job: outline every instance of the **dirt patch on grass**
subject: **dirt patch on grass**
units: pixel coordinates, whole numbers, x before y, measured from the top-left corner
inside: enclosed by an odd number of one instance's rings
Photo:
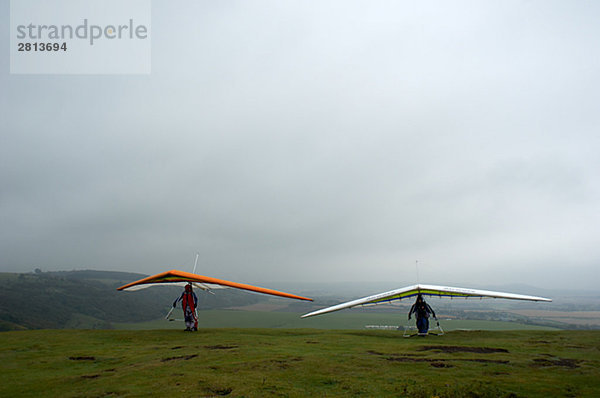
[[[292,358],[279,359],[275,359],[265,360],[257,362],[244,364],[245,368],[250,368],[255,370],[260,369],[266,371],[278,370],[282,370],[287,369],[291,367],[297,362],[303,361],[303,357],[290,357]]]
[[[71,356],[67,359],[71,360],[80,361],[95,361],[96,359],[95,357],[91,356],[80,356],[74,357],[76,356]]]
[[[507,360],[498,360],[480,359],[458,359],[461,361],[475,362],[482,363],[490,363],[503,364],[507,364],[510,362]]]
[[[532,367],[547,367],[556,366],[570,368],[570,369],[579,368],[579,363],[583,362],[581,360],[565,358],[550,359],[542,358],[534,358],[533,361]]]
[[[228,387],[224,388],[220,387],[207,387],[209,388],[205,388],[205,391],[212,394],[220,396],[225,396],[230,394],[233,390],[232,388]]]
[[[393,356],[383,358],[388,361],[401,362],[427,362],[432,364],[435,363],[438,365],[433,365],[431,366],[442,367],[438,364],[443,363],[460,361],[465,362],[490,363],[501,364],[507,364],[510,362],[507,360],[499,360],[483,359],[477,358],[473,359],[469,358],[465,359],[456,359],[434,358],[425,358],[409,356]],[[451,367],[449,366],[443,366],[446,367]]]
[[[280,369],[286,369],[290,367],[293,362],[296,362],[304,360],[303,359],[299,357],[295,357],[293,358],[281,360],[272,360],[268,362],[274,365]]]
[[[198,354],[192,354],[190,355],[186,355],[170,357],[161,359],[161,362],[165,362],[175,360],[188,360],[194,358],[198,356]]]
[[[238,348],[238,346],[236,345],[215,345],[211,346],[204,346],[204,348],[212,350],[226,350]]]
[[[201,392],[200,396],[225,396],[231,394],[233,390],[233,388],[227,386],[219,385],[208,385],[207,386],[208,382],[204,380],[199,380],[198,383]]]
[[[81,378],[86,379],[94,379],[99,377],[101,375],[97,374],[92,374],[94,375],[82,375]]]
[[[490,371],[488,372],[483,372],[483,374],[490,376],[503,376],[508,375],[511,373],[499,371]]]
[[[428,362],[432,364],[432,366],[439,367],[449,367],[452,365],[446,366],[440,366],[441,362],[445,364],[450,361],[476,362],[481,363],[487,363],[508,364],[509,360],[498,360],[478,358],[425,358],[416,354],[409,353],[401,354],[391,353],[393,354],[386,354],[376,351],[371,350],[366,352],[371,355],[382,356],[386,361],[407,362]],[[425,346],[428,347],[435,347],[429,349],[450,348],[449,350],[439,350],[445,353],[460,352],[475,352],[479,353],[484,352],[484,353],[499,352],[509,352],[504,349],[496,349],[481,347],[469,347],[435,346]],[[474,348],[478,350],[459,350],[463,348]],[[427,350],[422,347],[419,351],[424,351]],[[505,351],[486,351],[488,350],[503,350]]]
[[[464,352],[485,354],[498,353],[509,353],[509,351],[505,349],[501,348],[479,347],[457,346],[450,346],[432,345],[430,346],[423,346],[418,349],[420,351],[439,351],[445,353],[449,353]]]
[[[449,368],[453,367],[453,365],[443,362],[431,362],[431,364],[429,364],[433,367],[440,368]]]
[[[422,354],[406,353],[401,353],[403,354],[397,353],[384,353],[372,350],[367,351],[367,353],[371,355],[384,356],[384,355],[388,356],[399,357],[418,357]]]
[[[172,350],[175,350],[183,348],[183,346],[174,346],[176,347],[171,347]]]

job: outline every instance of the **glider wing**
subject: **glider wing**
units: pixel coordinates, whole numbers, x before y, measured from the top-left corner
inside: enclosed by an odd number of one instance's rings
[[[265,288],[209,277],[181,271],[175,270],[171,270],[130,283],[120,287],[116,290],[136,290],[152,284],[171,284],[192,283],[197,286],[204,289],[218,287],[229,287],[278,296],[302,300],[312,301],[312,299],[287,293]]]
[[[302,315],[302,318],[304,318],[327,313],[358,306],[370,306],[410,298],[418,295],[457,298],[500,298],[518,300],[541,301],[552,301],[551,299],[540,297],[516,294],[464,288],[429,285],[414,285],[350,301]]]

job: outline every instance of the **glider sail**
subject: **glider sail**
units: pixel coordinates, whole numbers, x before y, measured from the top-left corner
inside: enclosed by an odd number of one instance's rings
[[[312,301],[312,299],[296,295],[265,288],[204,276],[176,270],[171,270],[136,281],[117,288],[117,290],[132,291],[151,286],[155,284],[183,284],[190,283],[202,289],[210,291],[211,288],[226,288],[228,287],[277,296],[308,301]]]
[[[508,293],[470,289],[466,288],[426,285],[418,284],[354,300],[308,313],[301,317],[304,318],[323,314],[357,306],[370,306],[410,298],[418,295],[457,298],[501,298],[506,299],[550,302],[552,300],[547,298]]]

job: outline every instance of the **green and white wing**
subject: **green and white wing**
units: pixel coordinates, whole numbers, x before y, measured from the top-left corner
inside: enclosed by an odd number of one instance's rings
[[[465,288],[431,285],[414,285],[350,301],[308,313],[301,317],[304,318],[341,310],[358,306],[367,306],[393,302],[397,300],[401,300],[417,296],[419,294],[426,296],[431,296],[453,298],[481,298],[499,298],[517,300],[540,301],[544,301],[548,302],[553,300],[547,298],[517,294]]]

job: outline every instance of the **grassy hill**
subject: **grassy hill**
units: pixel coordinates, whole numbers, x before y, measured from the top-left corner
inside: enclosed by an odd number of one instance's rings
[[[126,283],[143,277],[146,275],[109,271],[66,271],[22,274],[10,273],[0,273],[0,331],[47,328],[112,328],[113,322],[141,322],[156,319],[165,315],[174,299],[181,293],[181,288],[172,286],[145,289],[135,292],[120,292],[115,289]],[[215,295],[203,294],[198,308],[205,309],[226,308],[232,306],[258,302],[259,296],[231,290]]]
[[[91,330],[43,330],[2,333],[0,344],[0,396],[51,397],[142,396],[220,396],[243,397],[366,396],[447,397],[597,397],[600,390],[600,331],[573,331],[451,332],[443,336],[404,338],[396,331],[376,331],[295,329],[202,329],[197,333],[169,330],[137,331]]]

